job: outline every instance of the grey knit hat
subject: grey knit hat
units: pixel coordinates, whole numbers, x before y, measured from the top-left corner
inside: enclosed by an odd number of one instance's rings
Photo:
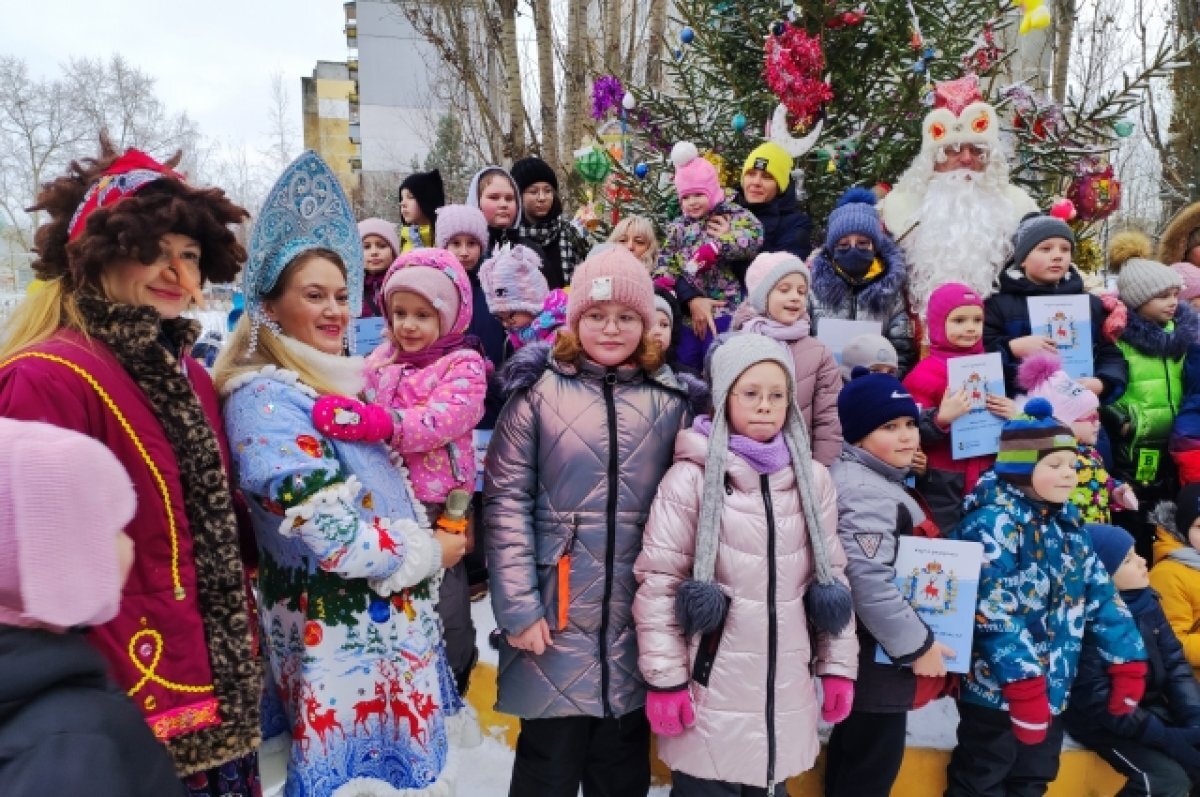
[[[672,324],[674,323],[674,312],[669,302],[663,297],[656,294],[654,302],[654,307],[656,311],[660,311],[664,313]]]
[[[1118,293],[1121,301],[1134,310],[1165,291],[1175,288],[1183,289],[1183,280],[1180,275],[1164,264],[1147,258],[1131,257],[1121,266],[1117,284]]]
[[[855,367],[862,366],[869,370],[876,366],[885,365],[898,370],[899,366],[898,355],[892,343],[885,336],[873,334],[863,334],[855,337],[846,343],[842,350],[840,370],[844,381],[849,382],[851,378],[851,373]]]
[[[791,456],[814,561],[816,582],[809,585],[805,598],[808,614],[818,631],[838,633],[849,624],[852,614],[852,602],[849,586],[834,577],[826,547],[824,530],[817,512],[818,501],[814,490],[811,448],[800,411],[795,402],[795,379],[791,354],[775,340],[747,332],[717,340],[708,366],[714,410],[704,473],[703,491],[697,530],[692,579],[681,584],[676,597],[676,615],[685,635],[709,633],[720,625],[726,610],[726,600],[714,581],[729,439],[726,405],[731,387],[747,369],[759,363],[772,362],[779,364],[788,375],[790,402],[782,433]]]
[[[1064,221],[1056,217],[1037,213],[1030,213],[1021,220],[1014,235],[1012,261],[1017,267],[1021,267],[1030,252],[1044,241],[1056,238],[1066,239],[1074,248],[1075,238],[1072,230]]]

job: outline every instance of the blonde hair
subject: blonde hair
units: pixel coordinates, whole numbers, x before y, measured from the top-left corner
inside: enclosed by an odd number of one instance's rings
[[[289,351],[282,340],[266,326],[259,324],[256,348],[250,352],[251,330],[250,313],[243,313],[214,365],[214,383],[221,392],[229,382],[243,375],[257,372],[269,364],[296,373],[300,381],[321,395],[338,394],[342,392],[306,362]],[[317,257],[323,257],[334,262],[345,276],[346,270],[340,258],[331,250],[315,249],[302,252],[284,269],[272,290],[264,298],[277,298],[282,295],[294,275],[304,264]]]
[[[623,218],[614,226],[607,240],[613,243],[619,243],[619,239],[626,236],[632,237],[641,234],[651,243],[648,248],[639,259],[650,271],[656,267],[660,249],[657,233],[651,219],[638,215],[631,215]]]
[[[31,290],[19,304],[0,333],[0,362],[5,361],[15,354],[44,342],[61,329],[70,329],[88,338],[87,325],[79,309],[74,293],[65,289],[62,277],[60,277],[40,284],[37,288]]]

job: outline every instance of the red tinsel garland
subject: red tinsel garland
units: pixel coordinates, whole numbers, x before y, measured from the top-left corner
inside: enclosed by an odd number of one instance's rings
[[[826,103],[833,99],[832,89],[822,78],[825,61],[819,37],[809,36],[803,29],[784,23],[782,33],[767,37],[764,49],[764,71],[768,86],[785,106],[795,121],[806,127],[813,123]]]

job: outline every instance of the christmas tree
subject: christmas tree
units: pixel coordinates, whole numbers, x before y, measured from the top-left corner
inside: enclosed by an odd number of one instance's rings
[[[1066,194],[1073,179],[1115,145],[1120,119],[1142,100],[1150,77],[1168,68],[1174,54],[1164,48],[1148,69],[1101,97],[1073,99],[1060,108],[1024,86],[1007,86],[1002,71],[1009,55],[1002,45],[1008,27],[1031,22],[1008,0],[937,0],[909,1],[805,0],[792,4],[775,0],[700,0],[676,5],[675,37],[664,90],[619,85],[606,76],[595,80],[593,116],[604,122],[598,147],[577,152],[576,168],[596,189],[585,215],[601,233],[618,216],[637,212],[659,220],[678,216],[669,152],[675,141],[690,140],[718,167],[724,186],[736,189],[745,155],[763,141],[764,127],[783,100],[788,134],[795,139],[821,127],[812,147],[796,164],[810,214],[819,227],[842,192],[851,185],[885,186],[901,175],[921,148],[920,123],[934,102],[933,83],[976,74],[985,98],[997,106],[1015,143],[1014,176],[1047,209],[1056,195]]]

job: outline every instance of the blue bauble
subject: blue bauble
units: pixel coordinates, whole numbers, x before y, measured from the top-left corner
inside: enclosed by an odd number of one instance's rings
[[[634,168],[634,173],[637,178],[644,179],[648,176],[649,168],[647,164],[643,162],[638,162]]]
[[[371,602],[368,611],[370,617],[374,622],[381,623],[386,622],[390,617],[391,611],[388,600],[378,597],[374,597]]]
[[[732,118],[731,123],[733,129],[737,132],[742,132],[745,128],[747,124],[747,120],[744,114],[738,113]]]
[[[677,61],[682,60],[683,56],[683,51],[679,49],[675,49],[673,52],[673,56]]]
[[[680,33],[680,39],[685,44],[690,44],[694,41],[695,34],[694,30],[689,27],[684,27]]]

